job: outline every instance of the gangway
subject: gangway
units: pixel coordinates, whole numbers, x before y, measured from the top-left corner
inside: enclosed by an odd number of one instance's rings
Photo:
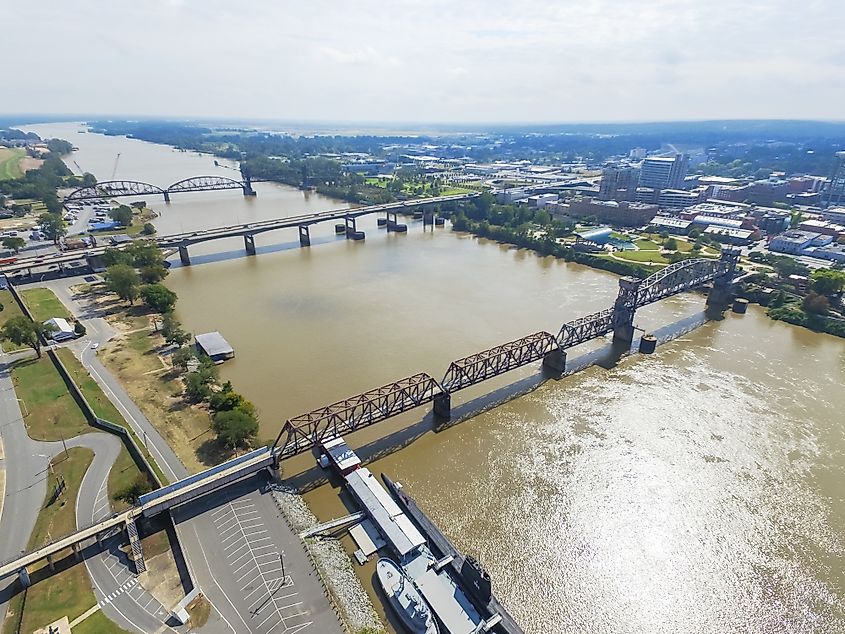
[[[319,525],[302,532],[299,534],[300,538],[304,538],[311,537],[330,530],[336,528],[350,524],[359,522],[364,519],[366,515],[364,511],[360,511],[355,513],[328,521]]]

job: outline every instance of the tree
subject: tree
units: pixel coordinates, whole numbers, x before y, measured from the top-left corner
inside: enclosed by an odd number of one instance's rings
[[[162,264],[154,264],[152,265],[142,267],[139,272],[141,278],[144,282],[149,284],[161,281],[163,279],[169,274],[169,270]]]
[[[811,276],[812,282],[812,290],[818,294],[830,297],[842,292],[845,287],[845,272],[831,270],[820,269],[813,271]]]
[[[825,296],[812,292],[803,299],[802,306],[805,312],[816,315],[825,315],[829,312],[830,305],[828,300]]]
[[[97,180],[95,176],[89,172],[85,172],[82,176],[80,185],[83,187],[91,187],[97,185]]]
[[[196,371],[188,374],[185,380],[185,393],[189,401],[196,403],[203,401],[210,397],[211,393],[210,381],[203,373]]]
[[[132,210],[129,206],[121,205],[120,206],[109,211],[109,217],[122,226],[127,227],[131,225],[133,216]]]
[[[149,240],[135,240],[124,250],[131,259],[131,263],[137,268],[141,268],[154,265],[163,265],[164,259],[161,252],[153,241]]]
[[[175,317],[172,312],[166,312],[162,322],[162,333],[167,343],[181,347],[191,340],[191,334],[183,330],[180,323]]]
[[[140,290],[140,295],[145,304],[155,311],[162,314],[170,313],[175,306],[177,299],[177,295],[162,284],[154,283],[142,287]]]
[[[12,250],[17,253],[24,247],[26,243],[24,239],[19,237],[7,237],[2,240],[2,247]]]
[[[13,343],[18,346],[24,345],[33,349],[39,358],[41,357],[41,337],[49,335],[53,331],[51,327],[33,321],[23,315],[19,315],[11,318],[0,329],[0,337]]]
[[[145,223],[141,231],[141,234],[146,235],[152,235],[156,233],[156,227],[151,223]]]
[[[79,321],[77,321],[74,326],[74,331],[76,335],[81,336],[85,335],[87,331],[86,327]]]
[[[668,250],[673,250],[673,251],[678,249],[678,244],[676,239],[670,237],[664,241],[663,247]]]
[[[258,434],[258,422],[255,417],[239,409],[217,412],[213,418],[213,427],[219,439],[227,446],[233,448],[249,446]]]
[[[140,278],[134,269],[130,266],[126,264],[115,264],[107,268],[104,275],[107,288],[132,305],[137,298],[139,293]]]
[[[48,239],[52,240],[57,245],[60,238],[67,234],[67,230],[64,221],[60,215],[56,213],[49,213],[44,213],[39,216],[39,223],[42,231]]]
[[[175,352],[173,354],[171,358],[174,367],[181,369],[184,373],[187,369],[189,361],[197,356],[191,347],[185,347],[181,347]]]

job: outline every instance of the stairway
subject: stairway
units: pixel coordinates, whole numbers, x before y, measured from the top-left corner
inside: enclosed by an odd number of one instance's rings
[[[131,556],[135,564],[136,573],[140,574],[146,571],[146,567],[141,542],[138,535],[137,528],[134,518],[127,518],[126,523],[126,528],[131,550]]]

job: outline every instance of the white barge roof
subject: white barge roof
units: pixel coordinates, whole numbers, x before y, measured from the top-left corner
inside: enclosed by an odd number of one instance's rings
[[[384,488],[367,468],[363,467],[348,474],[346,480],[351,490],[391,545],[401,558],[425,543],[425,539]]]

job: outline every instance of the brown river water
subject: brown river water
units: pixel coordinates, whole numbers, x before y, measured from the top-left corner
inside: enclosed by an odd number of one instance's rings
[[[637,633],[642,632],[845,632],[845,341],[770,320],[755,306],[746,315],[727,314],[660,346],[652,356],[608,357],[604,339],[588,348],[605,361],[562,379],[542,382],[538,366],[524,368],[461,394],[453,402],[459,422],[435,434],[428,411],[410,413],[349,437],[373,471],[397,478],[462,550],[476,555],[491,574],[496,592],[527,632]],[[538,330],[556,332],[563,321],[612,305],[617,286],[615,276],[451,232],[410,223],[408,236],[384,234],[371,219],[363,222],[364,244],[335,238],[331,225],[313,230],[313,247],[301,250],[294,230],[259,235],[259,256],[245,258],[240,238],[191,247],[193,267],[174,266],[166,283],[179,294],[179,317],[192,332],[218,330],[233,344],[237,357],[222,366],[222,376],[260,407],[263,437],[273,437],[286,418],[423,370],[439,380],[451,360]],[[213,159],[134,140],[79,133],[72,123],[30,126],[42,135],[66,138],[81,148],[69,159],[106,181],[120,152],[117,176],[163,185],[199,174],[237,175],[213,164]],[[262,182],[255,200],[230,192],[179,195],[170,205],[147,199],[161,215],[156,224],[162,234],[343,207],[344,203]],[[286,474],[307,485],[306,502],[322,520],[346,513],[338,489],[304,456],[284,468]],[[646,331],[680,332],[704,310],[704,296],[688,293],[642,310],[636,321]]]

